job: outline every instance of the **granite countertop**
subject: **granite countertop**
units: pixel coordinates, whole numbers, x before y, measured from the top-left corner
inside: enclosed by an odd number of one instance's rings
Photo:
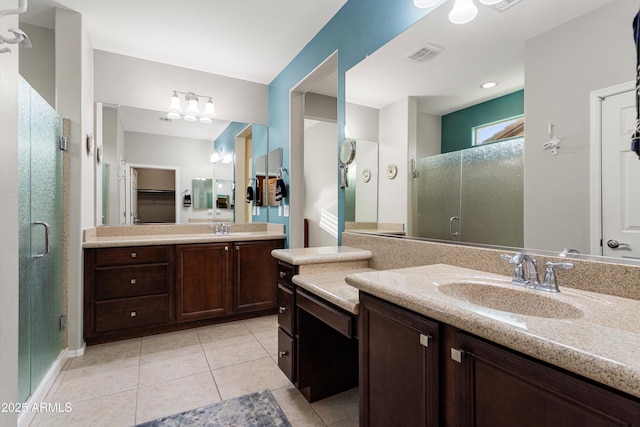
[[[304,248],[282,249],[277,249],[272,252],[273,257],[293,265],[300,265],[350,261],[369,260],[372,256],[371,251],[358,248],[354,248],[345,246],[328,246],[326,247]]]
[[[367,268],[360,269],[339,271],[332,271],[310,274],[302,274],[293,276],[292,281],[300,287],[341,308],[353,314],[358,314],[359,298],[359,290],[345,283],[345,277],[350,274],[372,272],[377,270]]]
[[[261,240],[286,239],[283,226],[262,223],[246,224],[228,224],[229,234],[215,234],[211,224],[173,224],[149,225],[100,226],[84,231],[83,248],[92,248],[158,245],[227,242]]]
[[[358,289],[413,311],[551,364],[640,398],[640,323],[637,318],[640,308],[640,301],[602,294],[561,287],[561,293],[549,293],[517,287],[510,283],[510,277],[441,264],[352,274],[345,277],[346,282]],[[554,313],[545,313],[546,317],[512,313],[474,304],[445,292],[447,288],[440,286],[462,282],[485,283],[530,294],[536,299],[549,298],[569,305],[575,312],[563,319],[554,318]],[[523,311],[536,308],[527,306],[528,299],[523,298]]]
[[[88,238],[83,244],[83,248],[120,247],[126,246],[180,244],[203,243],[228,242],[243,241],[262,240],[285,239],[286,234],[264,231],[258,231],[254,232],[235,232],[227,234],[219,234],[209,233],[197,234],[193,233],[187,234],[140,235],[124,236],[108,236]]]

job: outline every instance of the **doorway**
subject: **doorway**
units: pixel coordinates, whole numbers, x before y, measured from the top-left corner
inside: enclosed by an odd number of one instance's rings
[[[305,247],[305,235],[309,237],[306,246],[312,247],[336,245],[338,241],[338,211],[338,174],[337,170],[338,156],[337,103],[337,52],[334,52],[292,89],[290,93],[290,162],[289,171],[291,183],[297,184],[290,186],[290,248]],[[318,175],[317,171],[322,171],[322,176]]]
[[[592,253],[611,257],[640,259],[640,199],[637,194],[636,183],[640,181],[640,161],[635,153],[631,151],[631,139],[636,123],[636,106],[635,85],[631,82],[605,89],[592,93],[592,177],[598,177],[597,181],[592,178],[592,200],[598,202],[592,204]]]
[[[179,186],[179,172],[178,167],[170,167],[136,164],[126,164],[126,206],[125,211],[127,224],[155,223],[175,223],[180,222],[180,207],[178,199],[180,195],[176,190]]]

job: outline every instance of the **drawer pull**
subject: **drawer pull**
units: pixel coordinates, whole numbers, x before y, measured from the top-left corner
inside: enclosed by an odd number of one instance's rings
[[[465,352],[463,351],[465,350],[454,349],[456,348],[451,348],[451,359],[458,363],[462,363],[463,357]]]
[[[280,278],[285,278],[287,275],[287,273],[283,271],[280,271],[279,274]]]
[[[287,308],[283,306],[279,306],[279,313],[281,314],[285,312]]]
[[[135,285],[136,284],[136,280],[137,279],[134,278],[130,279],[130,283],[131,285]]]
[[[283,358],[284,356],[288,355],[288,352],[286,351],[281,351],[278,353],[279,357],[279,358]]]
[[[130,311],[130,317],[136,317],[137,313],[136,311],[132,311],[131,313]]]
[[[137,253],[135,252],[131,252],[130,256],[132,257],[130,258],[135,258],[137,257]]]

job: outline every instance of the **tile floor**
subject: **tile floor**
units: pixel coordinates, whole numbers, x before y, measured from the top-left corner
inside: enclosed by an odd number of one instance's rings
[[[83,357],[68,360],[46,399],[47,403],[71,404],[72,411],[65,413],[38,413],[30,426],[107,426],[112,427],[133,425],[253,392],[270,389],[292,426],[326,426],[345,427],[358,425],[358,399],[357,388],[310,405],[281,372],[277,366],[277,316],[267,316],[258,318],[88,347]]]

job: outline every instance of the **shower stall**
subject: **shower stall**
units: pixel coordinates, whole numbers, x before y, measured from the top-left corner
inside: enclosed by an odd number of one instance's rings
[[[415,161],[412,195],[414,235],[420,237],[463,242],[515,247],[523,247],[524,138],[518,138],[443,154],[422,158]]]

